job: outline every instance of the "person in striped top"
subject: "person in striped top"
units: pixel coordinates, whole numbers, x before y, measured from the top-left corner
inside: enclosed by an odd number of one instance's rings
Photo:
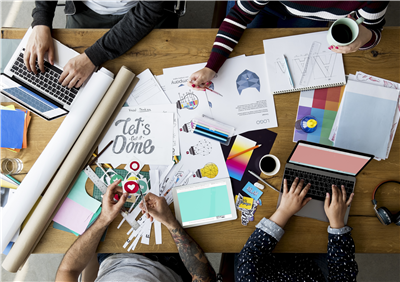
[[[363,16],[364,22],[360,26],[359,34],[356,40],[352,43],[346,46],[331,46],[328,48],[334,52],[344,54],[372,48],[378,44],[381,38],[381,32],[385,23],[384,18],[389,1],[259,1],[239,1],[233,5],[220,27],[214,43],[210,57],[205,67],[190,76],[189,85],[194,88],[200,90],[211,83],[210,81],[219,70],[238,42],[246,28],[261,27],[316,27],[327,26],[328,22],[333,22],[338,19],[351,16],[356,19]]]

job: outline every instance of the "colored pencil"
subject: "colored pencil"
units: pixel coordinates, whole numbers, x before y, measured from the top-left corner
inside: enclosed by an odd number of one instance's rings
[[[227,160],[229,160],[245,153],[249,151],[254,150],[262,146],[262,144],[258,144],[260,145],[257,145],[242,151],[233,155],[228,157]]]

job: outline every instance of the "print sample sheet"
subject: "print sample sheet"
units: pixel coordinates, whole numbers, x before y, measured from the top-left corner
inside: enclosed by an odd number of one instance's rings
[[[211,112],[213,118],[218,121],[235,127],[235,134],[239,134],[250,130],[277,127],[277,121],[273,96],[269,90],[266,77],[266,71],[264,61],[264,55],[257,55],[246,57],[242,56],[233,58],[227,60],[218,73],[217,77],[213,79],[210,88],[223,95],[223,97],[210,91],[205,91],[208,99]],[[166,87],[171,90],[171,85],[177,85],[180,83],[186,83],[188,76],[202,68],[206,64],[197,64],[173,68],[173,72],[169,69],[164,69]]]
[[[99,145],[99,152],[112,140],[115,142],[99,157],[99,162],[104,163],[109,163],[115,167],[127,163],[131,160],[133,155],[137,156],[140,160],[146,164],[169,165],[172,158],[173,134],[173,113],[156,113],[138,112],[136,108],[123,107],[103,139]]]
[[[210,109],[208,105],[208,101],[204,91],[194,91],[190,88],[186,86],[174,88],[166,91],[169,99],[175,104],[178,109],[179,123],[179,139],[181,151],[181,161],[174,167],[177,167],[176,176],[189,171],[191,172],[191,176],[185,184],[189,184],[207,181],[211,179],[219,179],[229,177],[223,154],[220,148],[220,143],[218,142],[193,133],[192,119],[200,117],[203,115],[211,116]]]

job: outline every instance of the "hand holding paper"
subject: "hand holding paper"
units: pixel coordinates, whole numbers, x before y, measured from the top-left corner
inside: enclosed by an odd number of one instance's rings
[[[118,187],[118,183],[119,184],[121,180],[118,179],[118,180],[114,182],[110,185],[108,186],[107,191],[104,195],[102,203],[102,211],[100,215],[99,219],[107,223],[105,224],[110,224],[116,217],[120,212],[121,209],[126,201],[128,195],[125,193],[122,194],[122,188]],[[114,201],[114,194],[119,194],[119,201],[117,202]]]
[[[160,222],[164,225],[170,230],[178,225],[179,225],[177,221],[173,215],[166,201],[163,197],[159,197],[151,193],[149,193],[145,196],[145,200],[147,205],[147,209],[148,213],[147,214],[144,206],[142,202],[139,206],[142,210],[142,214],[146,213],[147,219],[150,218],[153,222],[153,218],[154,219]]]

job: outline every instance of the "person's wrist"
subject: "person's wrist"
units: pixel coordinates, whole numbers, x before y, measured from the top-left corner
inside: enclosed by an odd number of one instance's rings
[[[333,229],[339,229],[344,227],[345,225],[343,220],[334,220],[330,221],[330,227]]]
[[[284,228],[284,227],[293,214],[281,208],[278,208],[274,214],[270,217],[270,220],[274,222],[282,228]]]
[[[164,223],[164,224],[167,228],[170,231],[174,229],[176,229],[180,227],[180,226],[179,222],[175,219],[172,220],[167,223]]]
[[[111,224],[114,219],[115,218],[112,218],[103,214],[104,213],[100,213],[100,215],[98,219],[99,224],[103,226],[107,226]]]

